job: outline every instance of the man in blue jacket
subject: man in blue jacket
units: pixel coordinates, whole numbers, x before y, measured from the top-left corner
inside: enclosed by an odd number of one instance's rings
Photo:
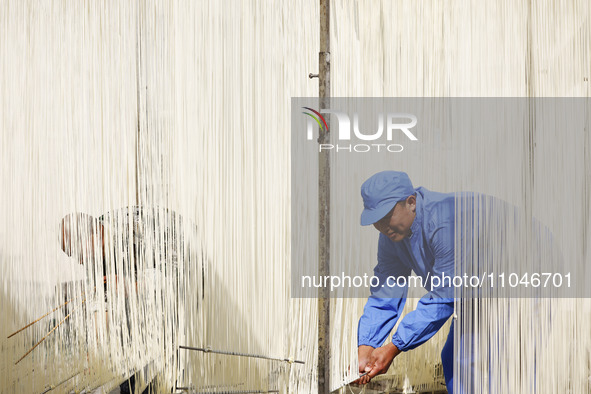
[[[454,230],[456,195],[432,192],[422,187],[415,189],[405,172],[385,171],[375,174],[363,183],[361,190],[364,203],[364,210],[361,216],[361,225],[373,225],[380,233],[378,247],[378,263],[373,273],[381,280],[372,290],[359,322],[358,335],[359,372],[367,374],[359,379],[359,383],[366,384],[375,376],[386,372],[394,359],[401,352],[415,348],[430,339],[444,324],[454,312],[453,289],[445,286],[431,287],[433,281],[428,278],[454,275]],[[399,284],[406,281],[393,282],[392,278],[409,277],[412,271],[422,278],[428,293],[420,299],[417,308],[402,319],[390,343],[381,346],[394,327],[402,312],[406,298],[408,286]],[[453,324],[441,355],[447,388],[451,394],[453,385]]]

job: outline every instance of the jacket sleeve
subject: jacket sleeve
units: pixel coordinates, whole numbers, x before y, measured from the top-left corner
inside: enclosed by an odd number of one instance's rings
[[[430,286],[438,282],[430,280],[425,287],[430,291],[420,299],[416,309],[405,316],[392,338],[392,342],[399,350],[404,351],[412,349],[422,344],[431,338],[443,325],[454,312],[454,291],[448,282],[440,281],[438,288]],[[435,260],[432,275],[441,277],[444,272],[447,277],[454,275],[454,223],[452,219],[438,226],[432,233],[430,240]]]
[[[378,246],[378,263],[374,270],[374,275],[379,279],[379,283],[371,288],[371,294],[364,308],[364,312],[359,321],[358,330],[358,346],[367,345],[375,348],[380,347],[394,327],[403,309],[407,293],[407,286],[398,286],[394,283],[388,283],[388,277],[395,278],[401,276],[409,277],[411,270],[399,260],[391,242],[386,236],[380,234]],[[395,282],[391,278],[389,282]]]

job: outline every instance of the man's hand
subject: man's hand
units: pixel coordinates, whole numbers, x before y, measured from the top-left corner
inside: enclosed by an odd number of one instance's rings
[[[372,352],[376,349],[370,346],[364,345],[358,346],[358,351],[359,373],[361,374],[365,373],[365,369],[369,364]],[[353,383],[364,384],[370,381],[365,382],[364,380],[365,376],[356,381]]]
[[[401,352],[394,344],[390,343],[388,344],[373,350],[369,358],[369,362],[366,361],[366,355],[367,349],[361,349],[362,347],[374,349],[368,346],[360,346],[358,350],[359,365],[360,369],[359,372],[363,373],[367,372],[367,374],[356,381],[358,384],[367,384],[375,375],[386,373],[395,357]],[[362,371],[362,359],[365,367]],[[363,358],[361,357],[363,352]]]

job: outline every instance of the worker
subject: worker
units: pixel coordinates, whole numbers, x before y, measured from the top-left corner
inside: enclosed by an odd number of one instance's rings
[[[402,319],[390,343],[382,345],[394,327],[402,312],[407,295],[408,286],[397,286],[386,279],[411,275],[411,270],[424,279],[424,285],[428,284],[428,277],[454,274],[455,195],[433,192],[421,187],[415,189],[406,172],[384,171],[371,176],[361,187],[364,207],[361,217],[361,225],[372,225],[380,232],[378,246],[378,262],[374,271],[379,280],[378,286],[373,286],[358,327],[358,357],[360,374],[365,374],[357,382],[365,385],[375,376],[386,372],[395,358],[402,352],[416,348],[431,338],[454,313],[454,295],[453,288],[442,286],[427,289],[428,293],[420,299],[416,308]],[[453,391],[453,323],[441,355],[446,384],[449,394]]]
[[[157,270],[165,261],[168,265],[167,273],[175,275],[178,260],[184,251],[185,238],[180,230],[182,226],[181,218],[174,212],[164,209],[136,207],[128,207],[104,214],[98,218],[82,213],[73,213],[64,217],[60,224],[60,238],[62,250],[69,256],[75,257],[80,264],[89,264],[93,268],[88,271],[93,275],[99,275],[98,282],[104,282],[105,303],[107,298],[109,273],[114,274],[114,284],[123,283],[125,298],[125,312],[128,327],[127,332],[132,334],[128,294],[137,292],[143,295],[147,302],[153,298],[162,296],[155,294],[153,283],[156,279],[154,275]],[[138,373],[131,375],[119,388],[121,393],[134,392]],[[126,278],[117,278],[118,273],[121,277],[133,278],[130,283],[135,283],[135,288],[129,289],[125,286]],[[152,381],[144,391],[146,393],[155,386]],[[138,291],[138,278],[142,283],[142,291]],[[176,286],[177,280],[173,278],[171,285]],[[124,260],[117,264],[117,256]],[[167,337],[174,339],[174,332]],[[115,248],[119,248],[119,253],[115,253]]]

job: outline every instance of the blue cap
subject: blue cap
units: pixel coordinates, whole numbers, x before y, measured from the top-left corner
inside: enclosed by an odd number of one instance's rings
[[[364,209],[361,215],[361,225],[370,225],[377,222],[388,214],[393,209],[397,202],[405,200],[406,198],[415,193],[413,186],[410,179],[406,173],[394,171],[384,171],[375,174],[365,181],[361,187],[361,193],[364,203]]]

